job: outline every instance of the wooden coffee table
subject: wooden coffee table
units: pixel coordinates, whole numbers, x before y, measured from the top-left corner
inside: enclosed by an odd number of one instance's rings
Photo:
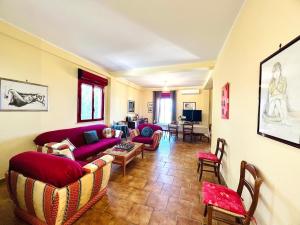
[[[144,144],[134,142],[135,145],[132,150],[128,152],[126,151],[117,151],[112,148],[108,149],[102,153],[107,154],[114,156],[114,159],[112,163],[115,164],[121,165],[123,168],[123,176],[125,176],[126,170],[126,165],[136,157],[137,157],[140,153],[143,159],[143,150]]]

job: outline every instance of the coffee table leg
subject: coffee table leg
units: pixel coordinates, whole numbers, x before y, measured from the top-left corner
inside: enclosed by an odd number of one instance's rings
[[[124,159],[123,164],[123,176],[125,176],[126,172],[126,164]]]

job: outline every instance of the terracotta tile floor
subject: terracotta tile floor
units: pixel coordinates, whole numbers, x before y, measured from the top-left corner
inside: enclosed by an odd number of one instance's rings
[[[163,139],[158,150],[154,152],[145,151],[144,159],[138,158],[132,161],[127,168],[127,174],[123,178],[121,168],[114,165],[110,181],[107,195],[102,198],[97,204],[80,218],[75,224],[78,225],[88,224],[107,225],[128,225],[132,224],[149,225],[198,225],[205,224],[205,218],[203,218],[203,207],[200,194],[201,184],[198,180],[197,171],[197,159],[195,158],[196,152],[200,149],[209,149],[208,143],[191,143],[179,141],[174,142]],[[21,225],[26,224],[13,216],[13,207],[11,202],[8,198],[5,185],[1,183],[0,188],[0,225]],[[213,175],[204,173],[203,180],[208,180],[213,182],[217,182]]]

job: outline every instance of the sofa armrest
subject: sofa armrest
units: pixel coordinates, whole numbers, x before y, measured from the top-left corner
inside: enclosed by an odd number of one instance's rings
[[[40,221],[46,224],[56,224],[55,221],[58,211],[53,209],[58,209],[59,201],[59,195],[57,192],[58,188],[51,185],[35,179],[29,178],[17,172],[11,170],[11,171],[6,174],[6,181],[8,190],[11,198],[17,207],[17,209],[27,213],[28,214],[35,217]],[[33,207],[38,206],[40,207]]]
[[[162,136],[162,131],[161,130],[157,130],[153,133],[152,138],[153,139],[158,139],[159,142]]]
[[[114,157],[110,155],[104,155],[104,156],[89,163],[84,166],[83,167],[85,171],[90,173],[94,172],[98,169],[104,167],[106,165],[111,165],[112,161],[113,161]]]
[[[140,135],[140,133],[138,129],[134,129],[130,131],[130,137],[131,139],[135,137]]]

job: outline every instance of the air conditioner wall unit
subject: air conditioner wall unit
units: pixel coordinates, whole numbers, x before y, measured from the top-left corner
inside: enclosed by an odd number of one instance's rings
[[[186,90],[182,90],[180,91],[182,95],[195,95],[200,94],[200,90],[198,89],[184,89]]]

